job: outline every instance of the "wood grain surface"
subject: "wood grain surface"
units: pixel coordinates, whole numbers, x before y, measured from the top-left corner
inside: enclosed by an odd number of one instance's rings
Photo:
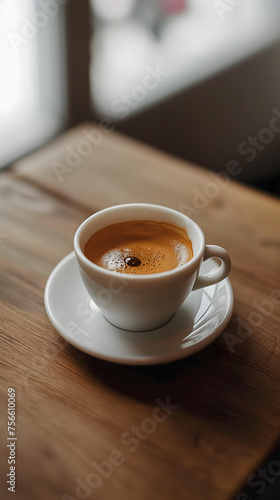
[[[227,500],[236,498],[250,475],[268,455],[280,438],[279,324],[280,312],[279,273],[279,201],[233,181],[222,187],[209,187],[211,182],[217,185],[218,179],[202,168],[183,162],[110,131],[103,132],[101,143],[92,147],[75,168],[70,169],[66,156],[69,151],[82,151],[83,132],[101,131],[96,124],[84,124],[67,133],[50,145],[17,163],[11,172],[0,174],[0,242],[1,418],[1,498],[11,498],[5,481],[8,470],[7,425],[7,388],[14,387],[16,391],[16,492],[18,500],[91,499],[171,500]],[[231,281],[235,296],[234,315],[224,334],[210,346],[190,358],[165,365],[146,367],[128,367],[102,361],[81,352],[65,342],[51,325],[44,310],[43,294],[47,279],[53,267],[72,249],[74,232],[81,222],[94,211],[111,205],[136,201],[159,203],[191,214],[205,232],[207,243],[223,245],[232,258]],[[148,433],[158,400],[165,402],[169,399],[174,408],[159,414],[167,417]],[[66,165],[61,181],[55,172],[54,161]],[[205,196],[198,208],[198,192]],[[97,470],[103,462],[103,476]]]

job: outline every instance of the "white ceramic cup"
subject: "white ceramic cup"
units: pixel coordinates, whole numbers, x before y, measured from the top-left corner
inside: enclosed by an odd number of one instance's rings
[[[199,226],[188,217],[181,213],[166,207],[149,204],[136,203],[115,206],[105,209],[94,214],[84,221],[77,230],[74,239],[74,250],[83,282],[91,298],[101,311],[106,319],[118,328],[134,331],[143,331],[157,328],[166,323],[174,314],[192,290],[196,290],[219,282],[229,275],[231,265],[229,255],[222,247],[211,245],[205,245],[205,237]],[[112,224],[136,220],[149,220],[174,224],[186,229],[193,246],[193,258],[188,262],[169,271],[152,274],[140,275],[127,274],[105,269],[91,262],[84,254],[85,245],[91,236],[99,230]],[[211,275],[200,275],[199,271],[202,261],[212,257],[219,258],[220,264]]]

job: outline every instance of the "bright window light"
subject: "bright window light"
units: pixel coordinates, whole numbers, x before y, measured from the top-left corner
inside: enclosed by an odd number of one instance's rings
[[[0,4],[0,30],[1,36],[0,69],[0,134],[6,128],[9,122],[12,123],[19,115],[28,110],[36,108],[38,104],[38,75],[36,74],[37,52],[37,45],[30,40],[28,47],[20,43],[20,29],[20,24],[25,17],[31,19],[33,12],[33,2],[26,0],[19,2],[8,0],[3,0]]]
[[[92,41],[92,57],[90,70],[92,103],[100,116],[108,116],[116,120],[123,119],[128,113],[119,112],[128,96],[135,94],[137,102],[130,105],[129,114],[136,113],[177,92],[185,89],[247,58],[280,39],[279,25],[280,11],[279,0],[242,0],[234,2],[217,2],[213,0],[156,0],[138,1],[133,9],[130,0],[91,0],[96,23]],[[169,77],[160,79],[156,92],[148,91],[142,101],[140,93],[137,100],[137,90],[148,71],[156,71],[157,67]]]
[[[119,21],[124,19],[130,15],[134,8],[136,4],[136,0],[92,0],[92,5],[95,13],[98,17],[104,21]]]
[[[0,63],[0,167],[8,165],[16,159],[42,144],[49,139],[62,128],[65,118],[65,101],[63,85],[63,74],[64,68],[62,51],[58,50],[61,45],[61,39],[63,35],[62,8],[59,3],[54,2],[51,10],[43,9],[44,3],[33,0],[0,0],[0,36],[1,40]]]

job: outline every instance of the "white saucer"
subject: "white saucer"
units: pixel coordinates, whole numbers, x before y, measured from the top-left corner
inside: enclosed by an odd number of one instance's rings
[[[132,332],[119,329],[110,324],[91,300],[81,280],[73,251],[63,259],[54,269],[48,279],[45,290],[45,307],[50,321],[63,338],[82,351],[99,358],[118,363],[132,365],[146,365],[159,364],[176,360],[189,356],[207,346],[219,336],[228,324],[233,311],[233,294],[230,282],[228,278],[216,285],[210,286],[204,289],[192,292],[173,317],[168,323],[157,329],[144,332]],[[210,272],[217,265],[214,260],[209,260],[203,263],[204,271]]]

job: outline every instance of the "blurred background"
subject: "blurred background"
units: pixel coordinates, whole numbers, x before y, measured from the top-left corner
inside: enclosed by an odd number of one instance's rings
[[[64,130],[86,120],[100,122],[105,118],[111,119],[118,130],[180,157],[216,171],[226,170],[228,163],[235,159],[243,168],[237,179],[275,194],[280,193],[280,0],[0,0],[0,168],[8,167],[17,159],[42,146]]]

